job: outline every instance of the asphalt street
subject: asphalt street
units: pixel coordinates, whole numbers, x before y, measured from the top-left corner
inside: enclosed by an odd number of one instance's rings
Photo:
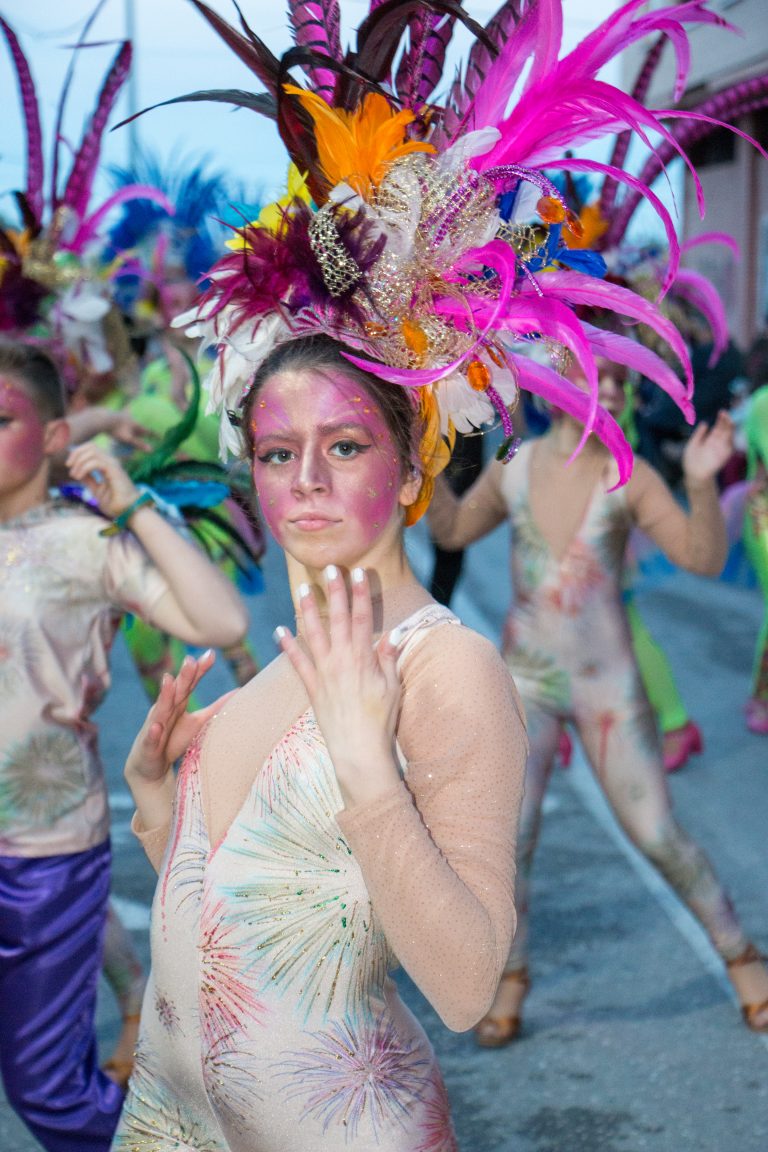
[[[768,1152],[768,1040],[744,1029],[715,954],[691,917],[622,838],[578,752],[571,770],[557,772],[549,795],[534,877],[532,937],[532,991],[526,1004],[524,1036],[502,1052],[478,1051],[470,1034],[450,1034],[405,976],[401,981],[404,996],[425,1023],[441,1061],[454,1110],[461,1152]],[[768,739],[748,734],[741,716],[761,606],[758,592],[748,587],[660,571],[637,599],[651,632],[665,645],[691,712],[703,729],[706,751],[669,780],[679,820],[700,840],[726,884],[751,936],[768,953]],[[99,716],[114,814],[114,893],[139,949],[147,956],[146,925],[155,876],[128,831],[132,805],[121,778],[122,761],[146,708],[140,684],[120,643],[115,649],[113,689]],[[504,528],[474,548],[453,607],[466,622],[497,641],[509,594]],[[252,635],[263,662],[274,653],[271,630],[293,618],[281,564],[273,549],[264,565],[268,593],[252,599]],[[11,1113],[0,1093],[0,1152],[32,1152],[39,1147]],[[104,986],[99,1009],[99,1035],[106,1056],[117,1029],[116,1007]],[[430,562],[426,536],[417,528],[410,543],[414,565],[421,575]],[[231,687],[224,668],[215,668],[203,695],[206,700]]]

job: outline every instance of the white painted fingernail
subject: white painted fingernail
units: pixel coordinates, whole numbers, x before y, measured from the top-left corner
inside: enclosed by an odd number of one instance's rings
[[[283,626],[277,626],[273,633],[273,639],[276,644],[279,645],[284,637],[287,635],[287,629]]]
[[[299,584],[298,591],[298,595],[301,600],[307,597],[311,594],[311,589],[308,583],[303,582]]]
[[[336,579],[338,575],[338,568],[334,565],[328,565],[325,569],[325,574],[326,580],[330,581]]]
[[[360,567],[357,567],[352,570],[351,575],[352,582],[356,584],[362,584],[365,578],[365,573],[364,569]]]
[[[389,640],[392,645],[396,646],[399,644],[401,637],[401,627],[399,626],[390,631],[389,636]]]

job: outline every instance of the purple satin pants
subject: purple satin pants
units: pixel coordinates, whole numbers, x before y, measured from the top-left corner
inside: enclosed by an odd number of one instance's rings
[[[110,846],[108,842],[83,853],[38,858],[0,857],[0,1070],[9,1102],[47,1152],[108,1152],[123,1101],[121,1090],[100,1071],[96,1058],[95,1007],[110,879]]]

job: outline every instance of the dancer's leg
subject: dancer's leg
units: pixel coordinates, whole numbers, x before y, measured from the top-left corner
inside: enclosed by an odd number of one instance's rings
[[[731,903],[702,851],[674,820],[653,717],[649,705],[642,703],[635,708],[611,712],[609,725],[605,715],[578,724],[584,750],[622,827],[635,845],[659,870],[705,928],[718,951],[726,961],[740,955],[748,942],[735,915]]]
[[[635,845],[660,872],[703,926],[728,968],[728,974],[743,1005],[761,1005],[750,1026],[758,1028],[768,1027],[768,971],[757,957],[731,967],[732,963],[748,955],[749,944],[729,899],[704,853],[674,819],[650,707],[646,705],[612,724],[609,731],[600,723],[581,724],[579,730],[585,750],[603,786],[606,796],[622,826]]]
[[[517,916],[517,928],[506,967],[490,1010],[475,1028],[478,1043],[484,1047],[500,1047],[516,1037],[519,1031],[521,1005],[528,988],[527,961],[530,874],[541,821],[542,804],[554,762],[560,731],[560,720],[526,703],[526,715],[530,747],[519,827],[516,859],[515,900]]]
[[[119,1004],[123,1028],[114,1049],[103,1070],[117,1083],[123,1087],[127,1084],[133,1065],[134,1052],[137,1040],[140,1014],[146,980],[139,958],[129,934],[122,923],[113,904],[109,902],[104,947],[103,972]]]

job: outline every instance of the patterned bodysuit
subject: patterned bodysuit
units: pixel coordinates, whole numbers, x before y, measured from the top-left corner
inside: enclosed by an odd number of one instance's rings
[[[632,520],[624,489],[606,493],[602,482],[595,488],[580,525],[561,557],[555,557],[533,518],[528,493],[531,443],[524,445],[514,466],[504,470],[502,488],[512,531],[511,564],[514,602],[505,626],[503,653],[525,704],[530,747],[518,845],[517,907],[518,929],[507,968],[515,971],[526,965],[528,881],[540,823],[542,805],[564,721],[574,724],[586,755],[620,823],[637,847],[655,864],[702,923],[724,958],[737,957],[747,944],[729,902],[704,855],[674,820],[662,765],[660,746],[653,713],[640,679],[623,602],[624,561]]]
[[[419,1024],[401,1002],[388,971],[397,966],[359,864],[344,834],[343,805],[332,764],[312,711],[307,709],[274,746],[222,840],[212,849],[207,835],[201,767],[209,726],[187,752],[178,779],[175,808],[151,919],[153,966],[145,1000],[137,1062],[114,1150],[151,1152],[192,1149],[202,1152],[315,1152],[349,1147],[357,1152],[455,1152],[447,1096],[429,1043]],[[420,617],[420,632],[456,618],[434,606]],[[388,847],[396,886],[397,861]],[[437,632],[464,633],[464,629],[440,627]]]

